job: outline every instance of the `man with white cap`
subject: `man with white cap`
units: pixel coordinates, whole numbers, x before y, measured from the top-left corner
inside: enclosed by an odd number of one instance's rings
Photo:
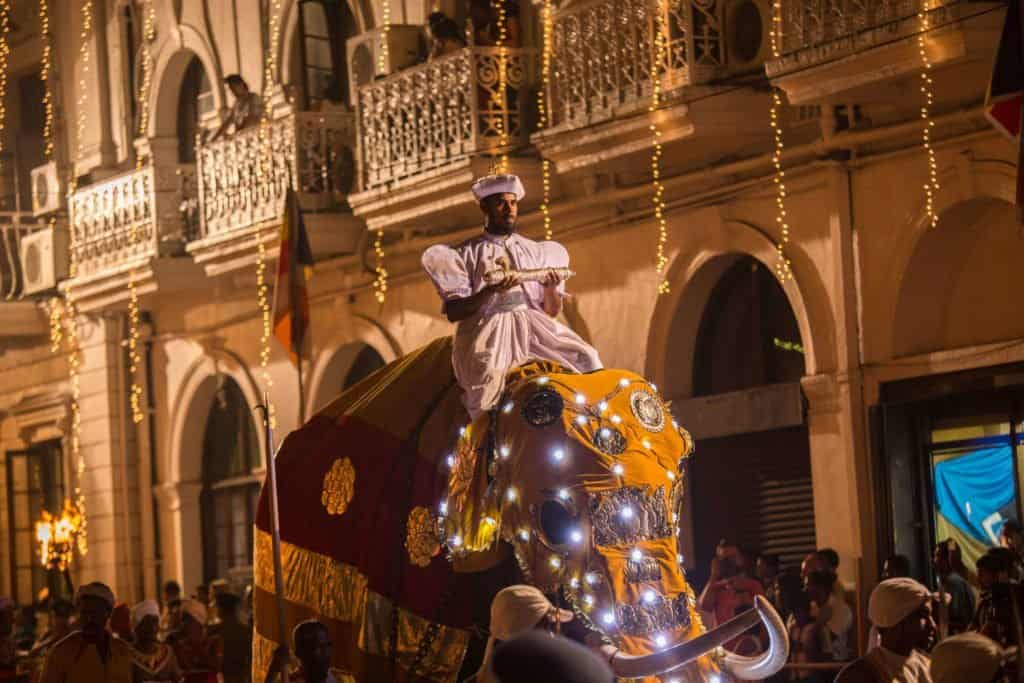
[[[505,588],[498,592],[491,604],[490,633],[481,667],[475,675],[465,683],[494,683],[498,681],[492,668],[495,648],[501,643],[534,629],[543,629],[552,632],[559,629],[561,624],[571,621],[575,615],[570,611],[556,608],[538,588],[527,585],[514,585]]]
[[[993,683],[1003,680],[1004,670],[1008,658],[1007,653],[996,642],[981,634],[974,632],[968,632],[948,638],[937,645],[931,655],[931,675],[934,683]]]
[[[881,644],[843,669],[836,679],[836,683],[931,683],[930,661],[926,653],[934,643],[937,629],[932,616],[933,595],[925,586],[910,578],[893,578],[881,582],[874,590],[869,598],[868,611],[869,618],[878,630]]]
[[[105,584],[94,582],[80,586],[76,594],[75,604],[77,609],[79,630],[73,632],[51,648],[46,658],[40,679],[41,683],[131,683],[133,679],[133,662],[131,646],[110,634],[106,627],[115,602],[113,593]]]
[[[421,262],[443,301],[443,311],[449,320],[458,324],[453,353],[454,372],[464,393],[463,401],[472,419],[493,407],[501,397],[507,371],[530,360],[551,360],[574,372],[589,372],[603,367],[595,349],[554,318],[561,312],[569,261],[568,253],[562,245],[553,241],[535,242],[516,233],[518,204],[525,194],[521,180],[516,175],[500,174],[483,177],[474,183],[471,190],[484,216],[484,233],[454,247],[438,244],[425,250]]]
[[[168,644],[159,642],[157,638],[158,634],[161,614],[159,604],[154,600],[146,600],[135,605],[131,611],[131,619],[134,637],[133,650],[137,680],[146,683],[153,681],[179,681],[181,674],[172,647]]]

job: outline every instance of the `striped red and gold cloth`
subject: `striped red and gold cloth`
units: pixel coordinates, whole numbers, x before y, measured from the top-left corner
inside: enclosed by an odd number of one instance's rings
[[[360,681],[410,680],[451,681],[456,677],[469,641],[471,597],[464,595],[448,561],[422,540],[443,487],[446,471],[438,466],[467,421],[451,366],[451,338],[440,339],[394,362],[363,380],[285,439],[276,458],[280,506],[286,633],[304,619],[317,618],[329,626],[334,644],[332,667]],[[268,494],[264,488],[257,510],[254,566],[255,590],[254,680],[262,680],[280,636],[275,595]]]

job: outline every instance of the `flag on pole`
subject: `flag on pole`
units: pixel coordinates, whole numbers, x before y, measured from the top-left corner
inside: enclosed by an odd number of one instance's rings
[[[314,264],[297,195],[293,189],[288,189],[281,229],[281,239],[275,287],[273,319],[273,329],[274,335],[288,354],[293,364],[298,367],[308,335],[310,320],[309,302],[306,286],[307,270]]]
[[[1021,135],[1022,115],[1022,99],[1024,95],[1024,34],[1022,5],[1024,0],[1010,0],[986,97],[985,112],[991,123],[1001,132],[1018,143],[1018,172],[1016,194],[1018,219],[1024,222],[1024,175],[1021,171],[1024,163],[1024,139]]]

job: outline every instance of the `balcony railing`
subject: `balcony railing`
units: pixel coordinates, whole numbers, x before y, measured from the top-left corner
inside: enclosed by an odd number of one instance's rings
[[[194,192],[194,166],[181,164],[155,167],[151,165],[79,189],[71,196],[70,207],[73,253],[77,266],[76,277],[84,277],[146,257],[178,254],[188,236],[183,209]]]
[[[782,0],[782,53],[791,53],[832,43],[916,17],[921,7],[920,0]],[[957,0],[933,0],[929,3],[929,9],[935,9],[952,4]],[[890,33],[898,34],[897,26],[890,26]],[[870,35],[863,42],[870,44]],[[879,36],[883,41],[887,36]]]
[[[656,70],[657,5],[653,0],[593,0],[573,5],[555,15],[552,39],[554,72],[549,93],[551,108],[551,128],[574,127],[596,123],[649,105],[652,88],[652,74],[659,73],[665,93],[692,80],[691,57],[702,68],[714,68],[722,65],[721,35],[715,2],[701,3],[678,0],[667,1],[660,26],[665,38],[664,58]]]
[[[527,85],[533,74],[533,51],[505,48],[503,58],[500,50],[492,47],[468,47],[436,60],[404,70],[359,89],[359,135],[362,189],[370,189],[478,154],[491,154],[525,143],[523,112]],[[504,59],[505,93],[501,93],[501,72]]]
[[[262,130],[258,127],[246,130],[235,136],[199,147],[197,151],[199,184],[199,210],[202,237],[210,237],[280,218],[289,182],[299,191],[302,208],[326,209],[343,204],[354,181],[355,115],[348,113],[298,112],[271,122]]]

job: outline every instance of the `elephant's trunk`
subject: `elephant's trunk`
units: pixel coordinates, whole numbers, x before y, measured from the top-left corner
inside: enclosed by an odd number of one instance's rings
[[[735,677],[746,680],[759,680],[767,678],[779,671],[788,659],[789,651],[788,635],[780,617],[770,603],[759,595],[755,599],[755,607],[701,636],[654,654],[630,656],[618,652],[609,660],[615,675],[620,678],[642,678],[665,673],[689,663],[732,640],[762,621],[769,635],[769,647],[765,653],[754,657],[746,657],[728,653],[724,659],[725,668]]]

